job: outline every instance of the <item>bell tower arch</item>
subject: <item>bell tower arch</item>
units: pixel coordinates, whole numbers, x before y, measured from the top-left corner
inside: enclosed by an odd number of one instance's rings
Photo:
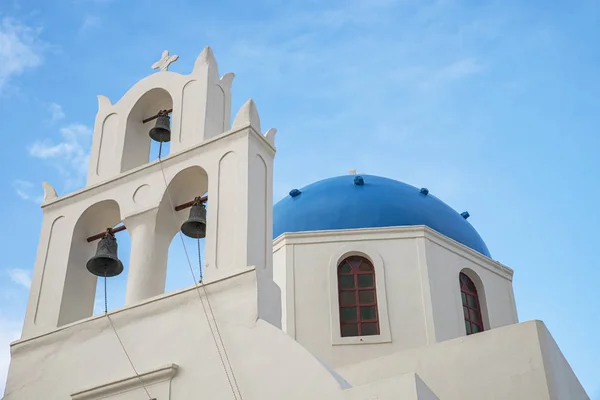
[[[198,57],[190,74],[184,75],[168,71],[164,68],[138,82],[113,105],[107,97],[100,96],[89,165],[86,188],[59,197],[49,184],[44,185],[45,194],[42,229],[23,331],[23,339],[50,332],[64,325],[92,316],[97,277],[86,268],[87,261],[96,254],[98,242],[88,239],[101,237],[108,227],[123,224],[131,238],[125,301],[127,307],[164,293],[169,244],[189,216],[189,205],[201,196],[207,203],[204,250],[205,282],[227,277],[253,265],[264,279],[272,279],[272,183],[275,128],[262,134],[257,108],[252,100],[245,101],[230,124],[232,72],[220,77],[211,48],[206,47]],[[148,163],[149,132],[156,122],[143,122],[163,110],[171,110],[171,150],[169,155]]]
[[[143,79],[134,85],[115,105],[106,96],[98,96],[98,112],[96,116],[87,182],[88,186],[104,181],[148,163],[150,147],[148,132],[154,125],[155,119],[150,119],[160,111],[171,110],[171,153],[178,152],[214,137],[230,129],[231,109],[231,85],[235,75],[230,72],[219,78],[218,67],[211,48],[207,46],[195,61],[193,71],[187,75],[178,74],[164,69]]]
[[[126,121],[125,133],[123,139],[123,148],[120,163],[120,173],[128,171],[144,164],[148,163],[151,143],[151,139],[148,133],[152,127],[154,120],[147,123],[143,122],[147,117],[163,110],[173,110],[173,99],[168,91],[162,88],[157,87],[150,90],[142,95],[135,104],[127,116]],[[101,150],[108,151],[110,150],[101,147]],[[103,157],[98,159],[100,162],[104,161]]]

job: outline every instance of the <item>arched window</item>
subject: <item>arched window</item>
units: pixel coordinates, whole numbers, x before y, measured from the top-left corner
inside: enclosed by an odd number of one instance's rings
[[[346,337],[357,336],[378,335],[380,331],[378,315],[374,268],[371,262],[366,258],[359,256],[350,256],[341,261],[338,267],[338,282],[341,336]]]
[[[472,280],[464,273],[460,273],[459,278],[460,287],[466,331],[467,335],[484,331],[482,315],[480,303],[476,287]]]

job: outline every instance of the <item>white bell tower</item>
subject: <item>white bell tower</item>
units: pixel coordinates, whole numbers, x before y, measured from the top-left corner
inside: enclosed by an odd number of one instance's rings
[[[50,185],[45,184],[42,229],[22,338],[27,338],[55,330],[59,327],[92,316],[97,278],[86,270],[86,261],[95,254],[97,242],[88,243],[86,239],[122,222],[131,238],[131,248],[125,305],[131,305],[164,293],[168,250],[172,239],[188,216],[189,209],[175,211],[174,207],[207,194],[207,230],[205,246],[205,281],[222,278],[250,266],[267,271],[272,270],[272,183],[275,129],[262,134],[258,112],[253,101],[249,99],[239,110],[231,126],[231,87],[233,72],[219,77],[217,65],[211,49],[207,46],[198,57],[190,74],[184,75],[168,71],[169,64],[178,58],[167,53],[153,67],[160,70],[138,82],[114,105],[105,96],[99,96],[99,108],[95,123],[87,183],[84,189],[59,197]],[[171,140],[170,155],[149,163],[150,139],[148,133],[154,122],[143,122],[162,110],[171,110]]]
[[[167,71],[169,64],[177,58],[166,53],[154,67],[160,70],[136,83],[116,104],[100,96],[86,188],[60,197],[49,184],[44,184],[43,223],[22,337],[11,345],[11,358],[4,400],[66,399],[91,400],[188,399],[202,397],[218,399],[343,399],[338,380],[309,353],[281,330],[281,291],[273,281],[272,186],[275,129],[262,134],[257,109],[252,99],[244,103],[230,125],[231,84],[233,73],[220,78],[212,51],[206,47],[196,61],[191,75],[183,75]],[[202,283],[164,294],[168,247],[191,211],[181,206],[206,196],[205,272]],[[122,224],[132,239],[124,306],[93,317],[97,276],[108,275],[105,261],[97,257],[98,237]],[[153,137],[167,140],[168,124],[163,113],[170,111],[170,154],[149,163],[150,132],[160,121],[147,121],[160,113],[162,130]]]

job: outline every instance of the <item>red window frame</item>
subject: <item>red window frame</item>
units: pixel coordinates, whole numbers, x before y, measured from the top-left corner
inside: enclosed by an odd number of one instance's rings
[[[380,335],[375,275],[373,264],[367,258],[360,256],[349,256],[340,262],[337,269],[338,279],[338,297],[340,320],[340,332],[342,337]],[[366,318],[367,313],[373,314],[374,307],[374,318]]]
[[[463,313],[464,317],[466,334],[468,335],[485,331],[484,330],[483,321],[480,303],[478,293],[474,283],[465,273],[459,273],[459,282],[461,294]]]

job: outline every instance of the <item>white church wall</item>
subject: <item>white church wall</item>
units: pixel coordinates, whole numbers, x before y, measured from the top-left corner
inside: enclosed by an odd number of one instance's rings
[[[529,321],[524,323],[511,325],[476,334],[439,343],[418,349],[413,349],[343,367],[337,369],[341,376],[354,386],[413,372],[419,375],[440,399],[451,400],[478,400],[488,398],[500,400],[590,400],[565,361],[561,361],[559,367],[553,362],[548,362],[548,347],[555,347],[551,350],[555,355],[560,353],[542,321]],[[559,386],[563,391],[552,390]],[[552,345],[548,346],[545,340],[549,340]]]
[[[485,257],[475,255],[473,251],[425,227],[394,227],[390,228],[293,233],[283,235],[275,240],[274,267],[279,287],[285,287],[282,299],[285,312],[283,325],[288,333],[320,358],[336,367],[395,352],[418,347],[466,335],[458,279],[461,270],[468,268],[481,273],[489,302],[492,328],[517,322],[511,283],[512,271],[498,263]],[[337,264],[348,255],[363,255],[373,263],[375,270],[380,335],[354,337],[341,337],[339,325],[339,307],[337,281]]]
[[[221,399],[231,397],[231,390],[224,372],[208,323],[214,324],[213,319],[204,316],[202,304],[194,287],[111,312],[110,316],[137,370],[145,376],[144,380],[157,387],[149,386],[150,394],[162,400],[172,399],[203,398]],[[310,354],[291,338],[273,326],[257,318],[257,284],[255,270],[250,270],[220,281],[208,283],[206,287],[212,309],[237,381],[245,399],[275,398],[282,399],[320,399],[324,393],[341,393],[341,388],[335,378]],[[131,379],[134,374],[106,316],[97,316],[65,326],[52,333],[26,339],[12,344],[11,351],[12,358],[4,400],[73,399],[99,399],[101,394],[110,396],[111,400],[124,400],[133,397],[125,389],[144,394],[139,382]],[[170,392],[163,389],[169,380]]]
[[[472,279],[476,286],[481,306],[484,326],[486,330],[518,322],[517,314],[512,285],[512,270],[463,246],[458,246],[452,241],[432,231],[423,239],[425,250],[424,256],[426,261],[432,309],[432,318],[435,322],[435,337],[438,342],[466,335],[461,297],[459,289],[459,274],[463,272]]]
[[[425,311],[421,291],[419,264],[413,230],[401,228],[311,232],[286,234],[275,240],[274,271],[286,270],[287,287],[284,307],[287,311],[284,324],[295,339],[322,360],[335,367],[409,348],[419,347],[427,344]],[[348,254],[363,254],[374,262],[377,285],[376,289],[378,299],[380,328],[383,335],[358,338],[341,338],[339,331],[337,279],[335,273],[339,259]],[[385,272],[385,281],[381,281],[381,267]],[[277,254],[285,250],[285,256]]]
[[[539,339],[541,344],[543,360],[548,367],[546,369],[546,378],[549,385],[550,397],[553,399],[589,399],[586,393],[574,372],[549,331],[544,327],[538,330]]]
[[[170,364],[154,369],[151,371],[146,371],[138,375],[134,375],[115,381],[84,389],[71,394],[71,400],[92,400],[96,399],[119,400],[137,400],[147,398],[150,393],[156,399],[169,399],[170,395],[172,378],[176,376],[179,366],[175,364]],[[140,380],[143,380],[144,386],[140,386]]]
[[[273,265],[273,282],[279,288],[280,296],[279,302],[281,309],[281,329],[289,335],[290,337],[295,338],[295,330],[293,322],[293,318],[288,318],[294,314],[292,307],[294,306],[293,301],[285,301],[289,296],[294,297],[293,292],[293,279],[288,277],[291,271],[291,260],[289,263],[285,261],[293,254],[293,246],[289,246],[287,247],[280,247],[274,248],[272,261]]]
[[[367,399],[388,400],[440,400],[435,394],[423,381],[419,376],[413,373],[409,373],[403,375],[378,381],[360,386],[354,387],[346,391],[345,400],[363,400]]]

